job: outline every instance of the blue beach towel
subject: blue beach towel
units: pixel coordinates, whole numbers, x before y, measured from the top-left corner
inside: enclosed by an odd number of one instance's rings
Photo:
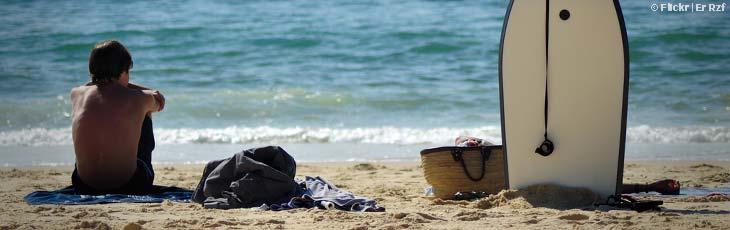
[[[730,187],[708,188],[683,187],[682,187],[679,195],[663,195],[655,192],[643,193],[638,193],[628,194],[628,195],[640,197],[643,196],[666,197],[683,197],[700,196],[704,196],[717,194],[730,195]]]
[[[190,202],[193,191],[173,186],[163,186],[155,185],[149,194],[143,195],[110,194],[100,195],[82,195],[74,194],[74,190],[72,186],[67,187],[56,191],[40,191],[32,192],[23,198],[28,204],[33,205],[49,204],[72,205],[104,204],[109,203],[159,203],[165,200],[169,200],[177,202]]]

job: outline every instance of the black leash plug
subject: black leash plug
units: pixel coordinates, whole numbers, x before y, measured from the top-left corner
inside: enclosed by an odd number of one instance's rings
[[[550,140],[546,139],[545,139],[541,145],[537,148],[536,147],[535,153],[537,153],[543,156],[549,156],[554,150],[554,145]]]

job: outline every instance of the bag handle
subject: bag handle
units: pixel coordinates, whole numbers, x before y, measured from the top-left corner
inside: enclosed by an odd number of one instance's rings
[[[463,150],[461,149],[454,149],[451,153],[454,160],[460,162],[461,165],[464,172],[469,179],[475,182],[479,181],[484,177],[486,169],[486,162],[489,158],[491,154],[491,151],[487,148],[481,148],[480,152],[481,160],[481,172],[479,177],[478,178],[474,178],[469,172],[465,164],[463,157]]]

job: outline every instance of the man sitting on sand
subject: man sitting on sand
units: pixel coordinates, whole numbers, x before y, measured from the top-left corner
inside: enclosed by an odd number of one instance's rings
[[[150,113],[163,110],[166,102],[162,94],[157,91],[130,83],[129,71],[133,64],[131,56],[125,47],[117,41],[111,40],[101,42],[95,45],[90,54],[89,61],[90,82],[71,90],[72,114],[72,132],[76,161],[76,167],[72,175],[72,184],[78,194],[143,194],[151,188],[154,178],[154,171],[151,164],[151,153],[155,146]]]

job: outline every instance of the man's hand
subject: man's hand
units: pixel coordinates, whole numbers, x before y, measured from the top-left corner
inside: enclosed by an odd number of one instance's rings
[[[153,96],[157,102],[159,106],[159,108],[158,112],[163,110],[165,106],[165,99],[164,95],[160,92],[156,90],[155,89],[152,93]]]

